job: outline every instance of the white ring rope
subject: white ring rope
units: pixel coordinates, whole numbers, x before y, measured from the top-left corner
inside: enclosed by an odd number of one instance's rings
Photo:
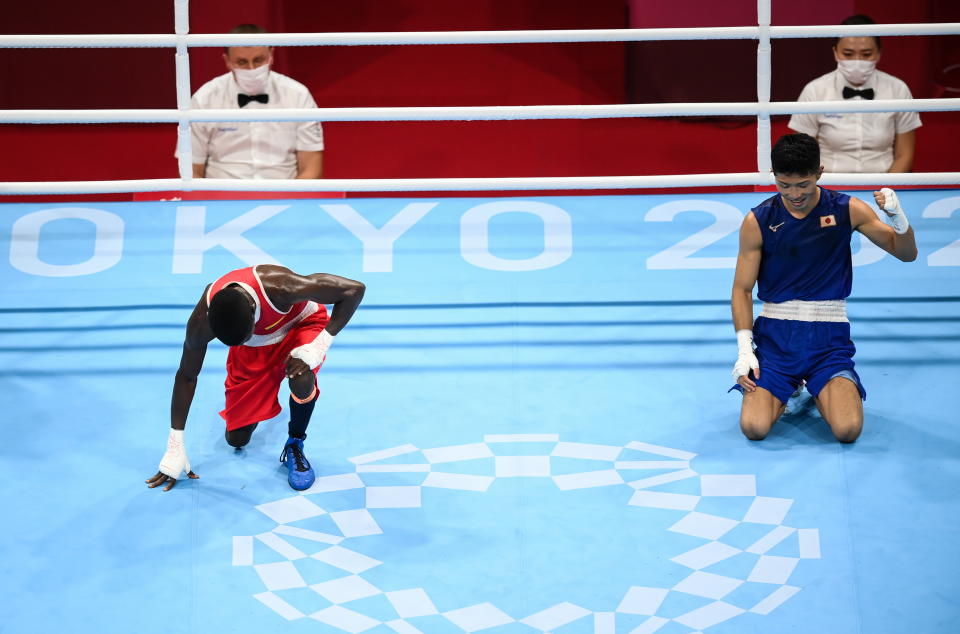
[[[217,109],[193,110],[186,112],[172,109],[86,110],[0,110],[0,123],[169,123],[183,120],[195,122],[270,121],[454,121],[619,118],[692,116],[775,115],[797,113],[935,111],[960,111],[960,98],[938,99],[884,100],[841,102],[833,101],[807,102],[770,102],[766,104],[746,102],[640,104],[509,106],[463,107],[380,107],[293,109],[261,109],[257,110]]]
[[[401,32],[227,34],[194,34],[186,36],[185,43],[191,47],[262,46],[340,46],[498,44],[596,42],[745,39],[760,39],[759,26],[736,27],[564,30]],[[116,47],[147,48],[177,47],[177,35],[155,34],[91,34],[87,35],[0,35],[0,48],[112,48]],[[813,38],[874,35],[881,36],[923,36],[960,34],[960,23],[940,23],[936,24],[902,24],[831,26],[769,26],[769,35],[771,39]]]
[[[31,193],[61,194],[121,193],[170,191],[258,191],[281,192],[360,192],[497,191],[642,189],[744,186],[765,186],[775,184],[771,172],[742,173],[586,177],[452,178],[362,179],[173,179],[54,182],[0,182],[0,196]],[[825,173],[818,182],[823,185],[840,186],[886,186],[917,185],[924,186],[955,185],[960,182],[960,172],[925,173]]]
[[[876,35],[881,36],[960,35],[960,23],[779,27],[770,26],[770,0],[757,0],[758,27],[704,28],[372,33],[189,34],[188,16],[189,0],[174,0],[175,35],[0,35],[0,48],[147,47],[175,47],[176,55],[177,109],[0,110],[0,124],[99,123],[178,123],[178,179],[58,182],[0,182],[0,195],[44,193],[69,194],[150,191],[381,191],[623,189],[773,184],[769,171],[770,115],[797,113],[939,111],[960,111],[960,99],[860,100],[853,102],[769,102],[771,39]],[[253,46],[330,46],[652,41],[701,39],[757,39],[757,103],[699,103],[398,108],[343,108],[240,110],[191,110],[189,95],[189,47]],[[757,173],[596,177],[270,180],[258,179],[192,179],[190,128],[191,122],[264,121],[461,121],[531,119],[572,119],[746,115],[758,117]],[[899,174],[826,174],[821,182],[832,185],[960,185],[960,172]]]

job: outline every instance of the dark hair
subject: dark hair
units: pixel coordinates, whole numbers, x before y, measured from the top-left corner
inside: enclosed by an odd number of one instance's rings
[[[268,32],[263,28],[254,24],[240,24],[229,31],[229,34],[259,34]],[[229,54],[229,47],[224,47],[224,51]]]
[[[775,174],[787,174],[801,176],[814,175],[819,172],[820,164],[820,153],[818,142],[812,136],[802,133],[796,133],[781,136],[774,145],[771,151],[771,157],[772,169]]]
[[[877,24],[873,19],[866,15],[862,14],[857,14],[844,19],[841,23],[841,25],[864,25]],[[876,43],[878,49],[882,48],[881,41],[879,36],[866,36],[869,37],[873,37]],[[842,38],[836,38],[835,47],[839,45],[839,43]]]
[[[220,290],[211,298],[207,313],[208,321],[213,332],[217,339],[229,346],[236,346],[242,344],[253,330],[254,325],[253,314],[247,294],[239,287],[230,285]]]

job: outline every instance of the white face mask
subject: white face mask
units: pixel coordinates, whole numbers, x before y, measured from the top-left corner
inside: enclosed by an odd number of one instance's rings
[[[241,93],[249,95],[254,95],[263,93],[267,85],[268,76],[271,64],[267,63],[253,69],[244,69],[234,68],[232,72],[239,87]]]
[[[837,60],[838,70],[847,82],[855,86],[864,84],[874,73],[876,66],[876,62],[867,60]]]

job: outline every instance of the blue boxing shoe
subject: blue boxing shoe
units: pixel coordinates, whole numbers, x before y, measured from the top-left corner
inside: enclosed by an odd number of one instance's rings
[[[289,471],[288,482],[293,489],[301,491],[309,488],[315,482],[315,473],[303,452],[303,439],[291,437],[286,442],[279,462],[285,463]]]

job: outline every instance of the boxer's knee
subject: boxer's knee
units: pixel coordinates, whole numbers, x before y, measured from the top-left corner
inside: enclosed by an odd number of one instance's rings
[[[768,434],[772,426],[772,421],[764,420],[756,416],[747,416],[741,415],[740,422],[740,428],[745,437],[754,441],[759,441],[764,439]]]
[[[827,422],[837,440],[843,443],[852,443],[858,438],[862,430],[863,422],[863,414],[862,399],[857,382],[851,376],[836,376],[830,380],[824,388],[817,396],[817,406],[822,416]]]
[[[831,429],[836,439],[842,443],[854,443],[860,435],[862,430],[862,419],[853,418],[853,419],[839,421],[830,423]]]
[[[255,423],[232,430],[225,430],[225,439],[228,444],[236,449],[240,449],[248,444],[252,436],[253,432],[259,423]]]
[[[754,441],[764,440],[775,422],[783,410],[783,404],[764,388],[758,388],[754,391],[745,393],[740,414],[740,428],[745,437]]]
[[[298,402],[306,402],[310,400],[314,397],[316,389],[316,376],[311,372],[305,372],[289,379],[289,386],[291,393]]]

